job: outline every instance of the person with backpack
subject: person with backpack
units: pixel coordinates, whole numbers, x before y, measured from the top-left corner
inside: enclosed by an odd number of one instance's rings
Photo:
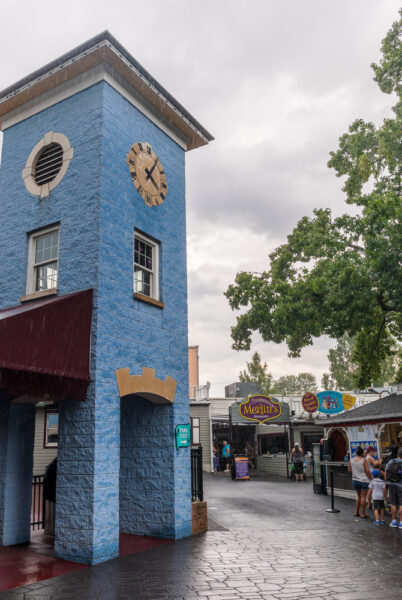
[[[291,461],[294,467],[296,479],[296,481],[303,481],[303,472],[304,456],[304,452],[296,442],[291,454]]]
[[[392,520],[389,526],[396,528],[398,527],[397,518],[398,508],[399,510],[399,529],[402,529],[402,447],[400,447],[396,458],[391,459],[386,466],[386,479],[388,491],[389,503],[391,504]]]

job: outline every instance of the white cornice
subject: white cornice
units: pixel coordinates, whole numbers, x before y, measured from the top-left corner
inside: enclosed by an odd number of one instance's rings
[[[104,80],[145,116],[182,148],[187,151],[187,143],[175,128],[169,124],[168,120],[164,121],[152,110],[151,105],[137,93],[133,90],[128,89],[128,85],[124,85],[124,81],[108,64],[99,64],[92,69],[84,73],[65,83],[61,84],[38,97],[26,103],[5,115],[1,124],[1,128],[3,131],[32,116]]]

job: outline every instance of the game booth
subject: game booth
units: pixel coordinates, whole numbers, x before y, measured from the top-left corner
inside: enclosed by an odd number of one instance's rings
[[[334,469],[334,494],[343,497],[354,497],[355,493],[352,486],[352,479],[347,467],[349,459],[356,457],[356,450],[359,445],[364,449],[371,445],[375,450],[375,457],[382,460],[386,460],[390,454],[395,453],[401,441],[399,435],[402,430],[402,394],[393,394],[328,419],[324,424],[325,436],[323,453],[325,458],[335,463],[344,462],[327,468]]]

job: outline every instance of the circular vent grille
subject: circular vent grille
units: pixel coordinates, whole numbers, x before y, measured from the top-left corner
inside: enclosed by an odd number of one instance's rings
[[[48,131],[44,136],[34,147],[31,151],[27,159],[25,166],[22,171],[22,175],[27,191],[36,196],[40,196],[41,199],[47,197],[55,189],[65,176],[74,154],[74,150],[66,136],[59,132]]]
[[[40,186],[50,182],[58,175],[63,163],[63,149],[61,145],[57,143],[51,143],[43,148],[37,159],[34,170],[34,179],[36,184]]]

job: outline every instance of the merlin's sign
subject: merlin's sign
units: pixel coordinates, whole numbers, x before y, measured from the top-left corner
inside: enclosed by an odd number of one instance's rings
[[[234,403],[230,408],[231,420],[232,424],[243,423],[264,423],[268,422],[279,423],[289,422],[289,408],[287,404],[281,403],[276,399],[268,396],[260,395],[251,395],[247,401]]]

